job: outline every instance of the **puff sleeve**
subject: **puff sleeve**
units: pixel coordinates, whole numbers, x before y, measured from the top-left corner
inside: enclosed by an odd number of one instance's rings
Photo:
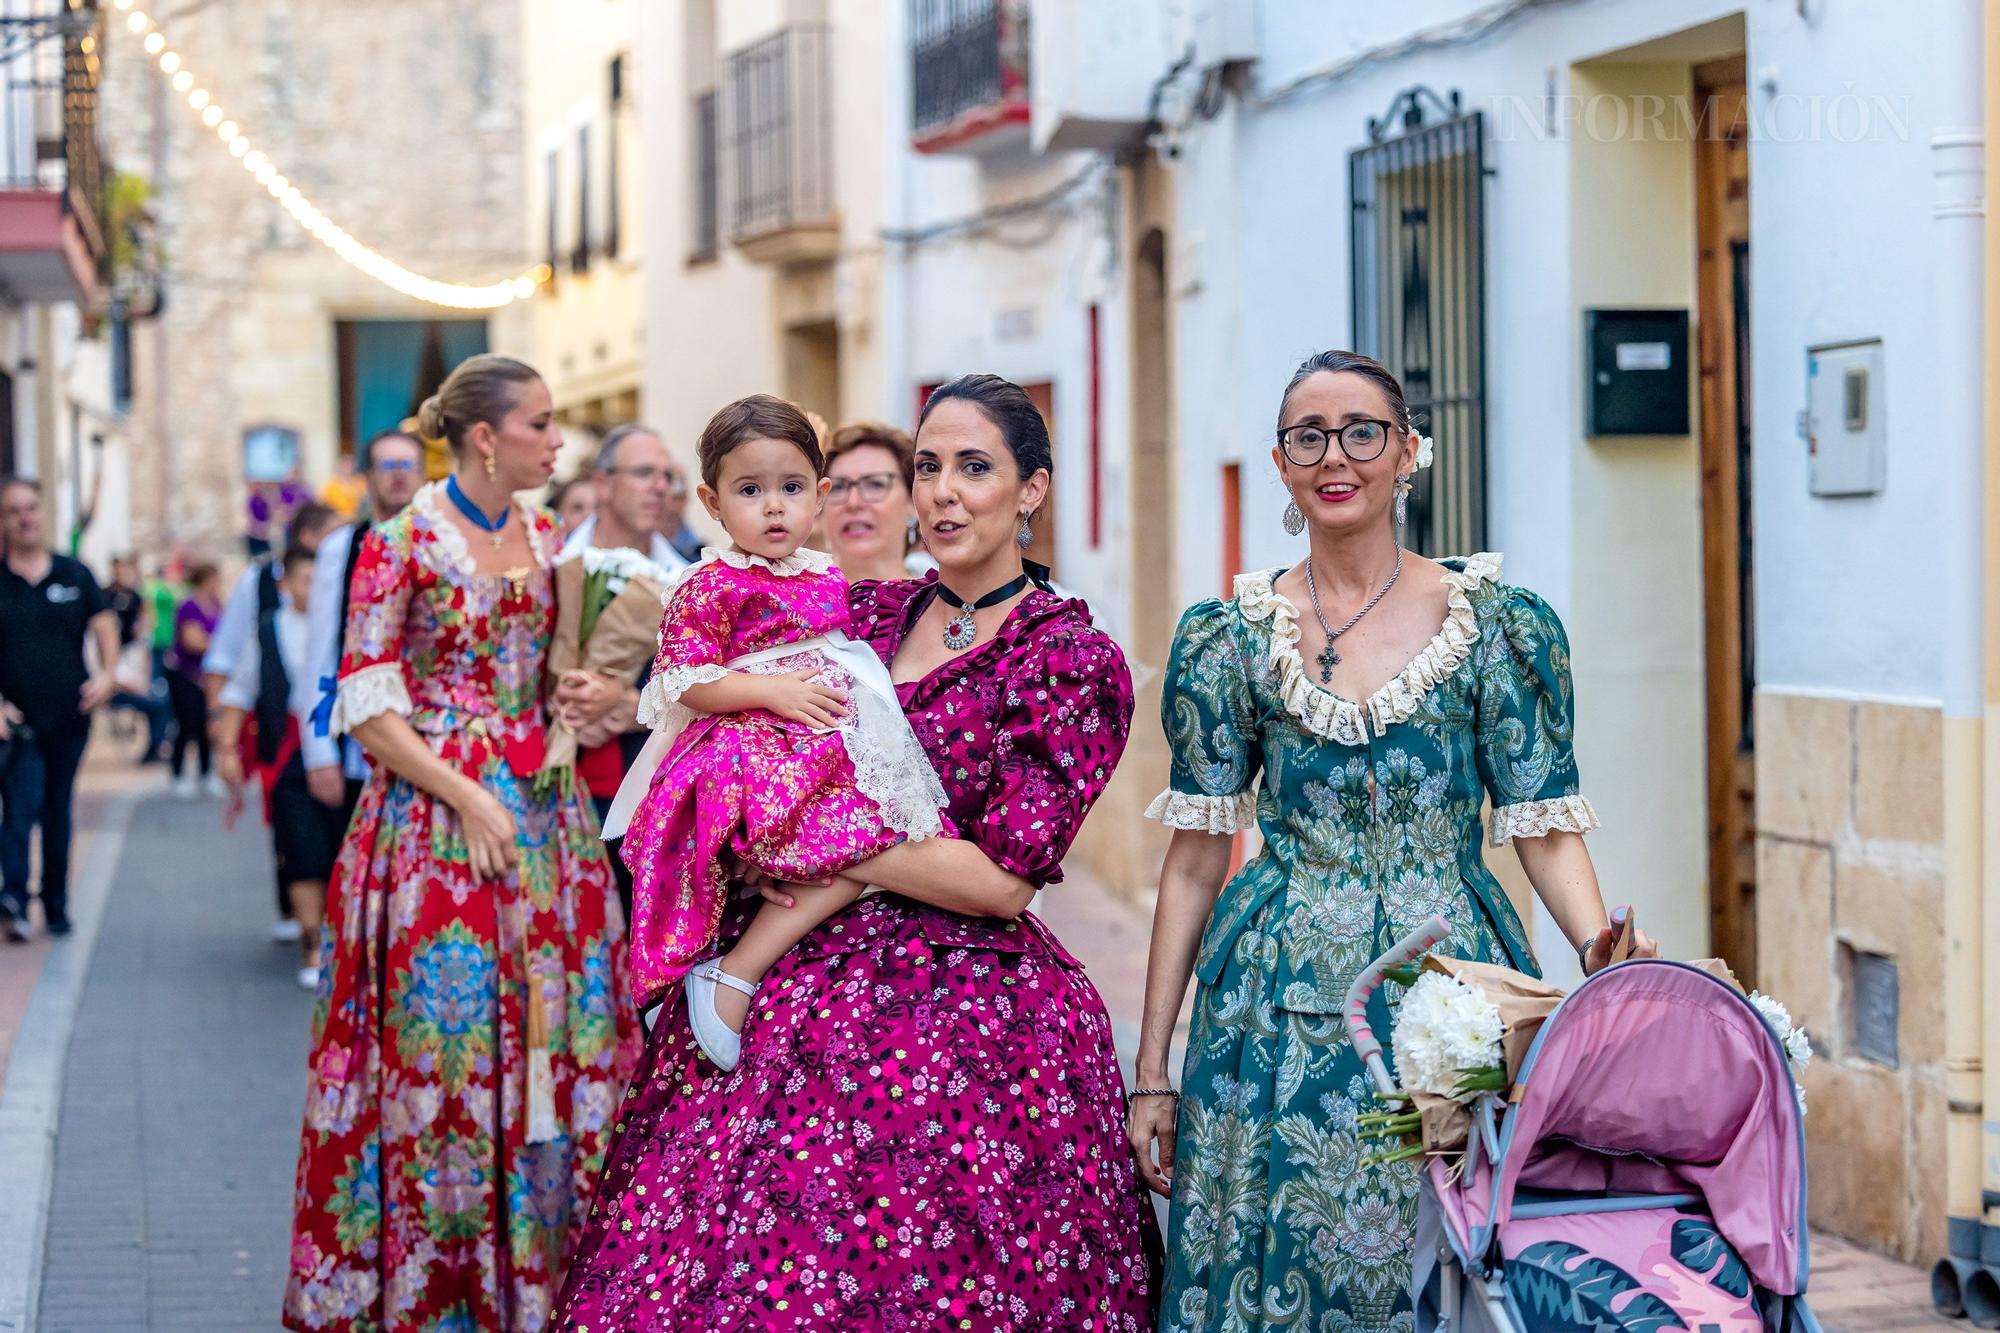
[[[1539,596],[1518,588],[1500,588],[1483,622],[1479,653],[1476,763],[1494,808],[1490,836],[1495,846],[1519,837],[1538,837],[1557,831],[1585,833],[1599,827],[1596,813],[1582,793],[1574,749],[1574,703],[1568,639],[1558,616]]]
[[[660,634],[660,644],[637,708],[637,722],[657,729],[676,720],[685,722],[685,716],[676,712],[681,696],[691,687],[725,678],[734,608],[731,583],[716,571],[726,567],[706,562],[690,569],[667,594]]]
[[[413,710],[407,635],[407,625],[416,574],[410,523],[404,518],[367,531],[353,573],[334,704],[329,729],[333,735],[345,734],[372,718],[391,711],[408,719]]]
[[[959,835],[976,843],[995,863],[1039,887],[1062,880],[1061,863],[1088,812],[1103,791],[1129,739],[1134,703],[1130,674],[1121,650],[1095,627],[1079,627],[1048,635],[1041,652],[1029,656],[1010,677],[995,720],[993,759],[997,774],[985,808]]]
[[[1233,607],[1210,598],[1187,610],[1173,640],[1163,691],[1162,720],[1170,754],[1170,785],[1153,802],[1145,814],[1173,828],[1228,835],[1252,827],[1256,817],[1255,783],[1262,762],[1247,669],[1232,622]]]

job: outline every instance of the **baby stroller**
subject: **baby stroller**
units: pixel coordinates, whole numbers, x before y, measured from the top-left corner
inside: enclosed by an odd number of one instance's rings
[[[1808,1277],[1803,1123],[1791,1072],[1777,1036],[1741,992],[1698,967],[1660,960],[1632,960],[1601,970],[1565,997],[1536,1034],[1509,1093],[1481,1096],[1461,1168],[1433,1156],[1422,1179],[1412,1288],[1418,1333],[1820,1333],[1803,1297]],[[1385,971],[1418,960],[1449,936],[1444,921],[1434,918],[1364,970],[1350,991],[1345,1009],[1355,1049],[1385,1093],[1396,1087],[1366,1013]]]

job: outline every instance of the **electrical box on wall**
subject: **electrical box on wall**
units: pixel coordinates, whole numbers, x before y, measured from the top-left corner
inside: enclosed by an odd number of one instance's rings
[[[1879,494],[1886,486],[1886,437],[1884,347],[1879,339],[1808,347],[1805,434],[1808,443],[1810,493],[1817,497],[1847,497]]]
[[[1586,386],[1585,434],[1589,436],[1678,436],[1690,433],[1689,315],[1686,309],[1589,309],[1585,310]]]

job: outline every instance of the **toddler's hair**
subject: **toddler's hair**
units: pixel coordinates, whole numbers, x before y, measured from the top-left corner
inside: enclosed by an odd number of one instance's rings
[[[755,394],[724,406],[709,421],[700,435],[697,450],[702,480],[711,490],[717,486],[722,460],[742,443],[761,438],[784,440],[797,446],[810,462],[816,479],[824,474],[824,460],[817,433],[805,414],[793,404],[767,394]]]

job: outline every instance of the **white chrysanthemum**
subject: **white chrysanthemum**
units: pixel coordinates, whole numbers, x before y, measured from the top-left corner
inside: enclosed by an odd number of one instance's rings
[[[1770,1025],[1779,1038],[1795,1081],[1795,1090],[1802,1117],[1806,1112],[1806,1099],[1803,1085],[1797,1082],[1797,1076],[1809,1065],[1813,1054],[1809,1038],[1804,1029],[1793,1022],[1787,1008],[1774,998],[1754,990],[1747,997]]]
[[[628,547],[603,548],[589,547],[581,553],[587,575],[606,573],[615,586],[612,590],[614,594],[635,578],[643,578],[663,588],[673,580],[668,573],[643,553]]]
[[[1452,1097],[1470,1072],[1500,1066],[1503,1027],[1498,1010],[1477,991],[1442,973],[1425,972],[1402,999],[1391,1040],[1404,1089]]]
[[[1418,450],[1415,462],[1415,469],[1420,470],[1430,467],[1434,461],[1434,449],[1431,437],[1418,435]]]

